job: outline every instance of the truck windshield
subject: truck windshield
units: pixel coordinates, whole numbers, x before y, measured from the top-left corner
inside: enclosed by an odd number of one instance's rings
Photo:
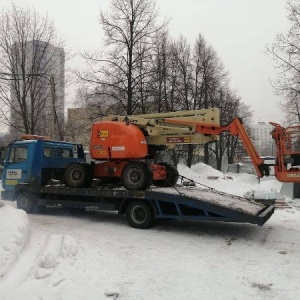
[[[10,152],[9,157],[8,163],[11,164],[23,162],[27,161],[27,159],[28,147],[24,146],[15,146],[17,147],[13,147]]]

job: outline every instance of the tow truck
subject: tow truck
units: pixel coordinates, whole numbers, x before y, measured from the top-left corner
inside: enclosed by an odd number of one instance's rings
[[[121,215],[125,214],[128,222],[133,228],[149,228],[156,219],[178,219],[239,222],[262,225],[270,218],[274,211],[274,206],[260,203],[207,188],[177,186],[179,174],[176,168],[164,162],[154,163],[153,160],[157,151],[180,144],[201,144],[218,140],[220,133],[226,131],[240,136],[259,176],[268,175],[268,169],[257,153],[239,118],[225,126],[219,126],[219,109],[205,109],[201,110],[129,116],[109,116],[93,124],[91,132],[90,151],[92,163],[86,162],[82,145],[60,141],[55,141],[43,136],[25,135],[9,144],[6,150],[2,180],[2,199],[17,201],[17,207],[29,213],[42,210],[48,205],[52,205],[80,209],[90,209],[116,211]]]

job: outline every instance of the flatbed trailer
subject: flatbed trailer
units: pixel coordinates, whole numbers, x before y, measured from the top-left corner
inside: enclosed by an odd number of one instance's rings
[[[196,187],[159,188],[155,187],[145,191],[130,191],[123,188],[106,188],[102,187],[94,188],[70,188],[60,184],[44,186],[42,187],[25,183],[20,183],[15,188],[10,200],[16,200],[18,208],[22,209],[29,213],[46,206],[61,206],[76,209],[91,209],[105,211],[117,211],[119,215],[125,214],[129,225],[135,228],[150,228],[156,219],[175,219],[234,222],[255,224],[261,226],[270,218],[274,211],[274,205],[269,205],[258,203],[254,201],[209,189],[203,189]],[[9,200],[4,190],[2,194],[3,199]]]

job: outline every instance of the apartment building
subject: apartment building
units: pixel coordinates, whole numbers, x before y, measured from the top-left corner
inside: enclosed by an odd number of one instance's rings
[[[252,140],[260,156],[272,156],[274,155],[275,147],[272,137],[270,133],[273,129],[274,127],[268,123],[263,122],[259,122],[259,123],[253,126],[252,127],[251,132]]]

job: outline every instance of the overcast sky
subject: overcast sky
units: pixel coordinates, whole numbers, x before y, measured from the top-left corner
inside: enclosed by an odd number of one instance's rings
[[[171,19],[169,26],[170,35],[175,38],[182,35],[188,39],[191,44],[196,40],[197,35],[201,33],[217,52],[229,73],[231,80],[231,86],[241,97],[243,102],[251,106],[255,114],[254,121],[272,121],[283,123],[284,119],[277,103],[281,99],[274,94],[269,81],[276,78],[276,71],[273,66],[273,61],[265,53],[266,46],[271,43],[278,32],[285,31],[288,25],[286,19],[285,0],[186,0],[182,1],[170,0],[155,0],[162,17],[166,16]],[[101,50],[102,44],[102,35],[100,26],[98,21],[100,9],[107,11],[109,0],[53,0],[49,1],[37,0],[12,0],[16,5],[33,7],[42,14],[48,13],[49,18],[53,20],[56,26],[59,36],[66,41],[66,46],[74,52],[86,50]],[[11,0],[1,0],[0,7],[10,7]]]

